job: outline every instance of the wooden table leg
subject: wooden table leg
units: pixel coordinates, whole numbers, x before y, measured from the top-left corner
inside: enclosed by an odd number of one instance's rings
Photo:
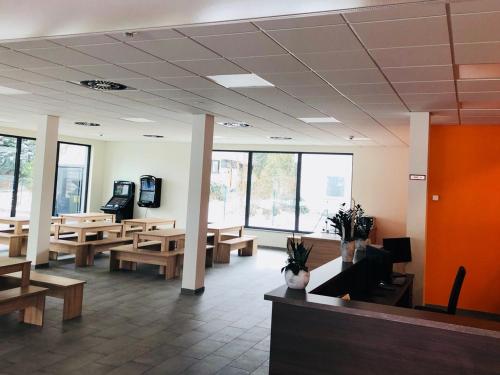
[[[30,280],[31,262],[28,262],[23,264],[22,275],[21,283],[21,287],[25,287],[29,286]]]
[[[84,284],[80,284],[66,290],[64,297],[63,320],[69,320],[78,317],[82,316],[83,292]]]
[[[18,257],[22,256],[22,252],[23,238],[21,237],[10,237],[9,240],[8,249],[9,247],[9,257]]]
[[[31,306],[20,312],[20,318],[22,315],[22,319],[24,323],[31,324],[39,326],[43,326],[44,315],[45,301],[45,295],[37,295],[35,298],[35,305]]]

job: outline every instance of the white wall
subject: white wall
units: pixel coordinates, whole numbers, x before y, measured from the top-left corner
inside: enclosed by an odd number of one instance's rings
[[[307,151],[353,153],[353,196],[365,209],[366,213],[377,218],[377,236],[379,242],[384,237],[405,235],[406,229],[407,186],[408,172],[408,147],[398,147],[296,147],[233,145],[215,145],[214,149],[221,150]],[[189,159],[189,144],[181,143],[138,142],[134,143],[122,142],[108,142],[106,145],[102,202],[106,201],[111,196],[113,180],[118,179],[132,180],[138,183],[140,174],[151,174],[164,179],[162,198],[162,206],[157,209],[150,209],[148,216],[172,217],[178,220],[180,227],[184,226],[186,213]],[[259,237],[259,244],[278,247],[285,247],[287,233],[270,231],[256,231],[246,230],[248,234],[253,234]],[[145,210],[135,206],[135,217],[144,217]]]
[[[139,192],[139,179],[141,175],[152,175],[163,179],[162,184],[161,207],[148,209],[147,217],[163,217],[176,219],[180,228],[184,227],[186,222],[187,196],[189,173],[190,145],[186,143],[140,142],[107,142],[103,161],[104,171],[104,177],[101,187],[101,203],[105,203],[112,197],[113,180],[128,180],[136,183],[136,203]],[[147,209],[138,207],[135,202],[134,211],[134,217],[144,217]]]

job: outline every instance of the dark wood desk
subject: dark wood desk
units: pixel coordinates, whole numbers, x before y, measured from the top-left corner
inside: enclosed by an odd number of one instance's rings
[[[343,295],[357,265],[343,263],[338,258],[310,272],[311,280],[305,291],[295,290],[282,286],[266,294],[265,299],[273,302],[271,333],[270,374],[346,374],[355,375],[400,373],[407,375],[436,374],[468,374],[481,375],[492,374],[500,368],[500,323],[496,322],[429,312],[394,306],[404,300],[404,288],[385,295],[376,291],[367,297],[380,304],[357,300],[344,300],[332,295]],[[411,276],[406,283],[412,283]]]

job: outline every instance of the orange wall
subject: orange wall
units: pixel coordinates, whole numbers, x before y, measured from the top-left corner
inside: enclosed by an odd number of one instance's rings
[[[462,265],[466,268],[467,272],[459,302],[459,308],[496,313],[500,313],[500,125],[467,125],[457,126],[438,125],[431,126],[430,141],[428,188],[427,244],[425,279],[425,303],[446,306],[457,268]],[[432,195],[439,195],[439,201],[432,201]]]

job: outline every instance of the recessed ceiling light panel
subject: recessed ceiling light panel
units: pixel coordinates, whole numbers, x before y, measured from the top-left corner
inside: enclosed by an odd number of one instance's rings
[[[339,123],[340,121],[333,117],[318,117],[312,118],[299,118],[297,119],[307,123]]]
[[[147,134],[142,135],[145,137],[152,138],[164,138],[164,136],[163,135]]]
[[[14,120],[5,118],[0,118],[0,122],[7,123],[15,123],[18,121]]]
[[[91,127],[99,127],[100,125],[100,124],[92,122],[81,121],[77,121],[76,123],[75,121],[75,125]]]
[[[127,117],[125,118],[121,118],[121,120],[122,120],[139,123],[154,123],[155,121],[144,118],[137,118],[131,117]]]
[[[11,88],[3,86],[0,86],[0,95],[16,95],[29,94],[29,92],[24,91]]]
[[[104,80],[83,80],[85,81],[80,81],[80,85],[96,90],[101,91],[117,91],[126,90],[127,86],[120,83]]]
[[[206,77],[221,85],[227,88],[232,88],[255,87],[271,87],[275,85],[267,81],[259,76],[255,74],[230,74],[228,75],[218,75],[208,76]]]
[[[217,124],[221,125],[225,127],[232,128],[245,128],[250,127],[252,126],[247,123],[241,122],[218,122]]]
[[[294,139],[292,137],[280,136],[272,136],[268,137],[269,139],[274,140],[290,140]]]

